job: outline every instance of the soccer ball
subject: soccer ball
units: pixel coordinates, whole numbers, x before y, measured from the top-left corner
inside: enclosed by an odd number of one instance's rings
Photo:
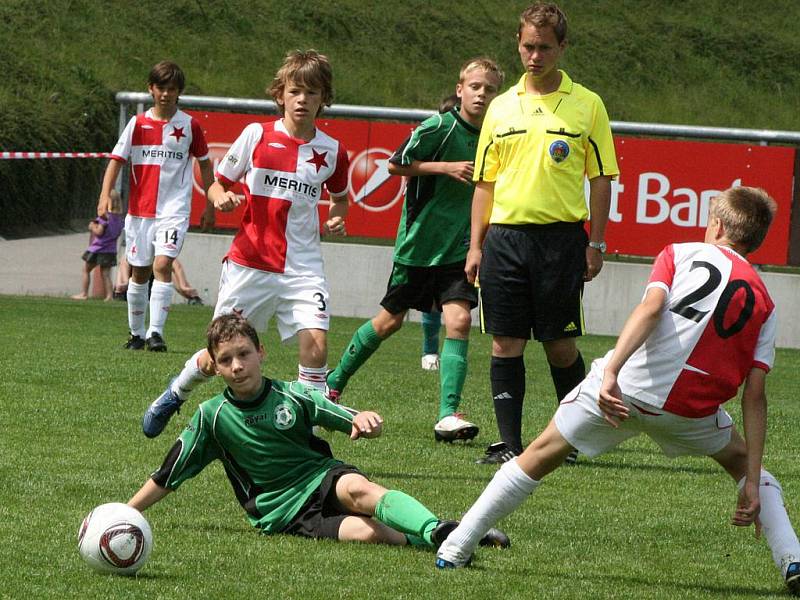
[[[149,524],[139,511],[123,503],[107,503],[96,507],[85,517],[78,532],[78,547],[80,555],[87,564],[96,571],[124,575],[133,575],[144,565],[151,551],[153,543],[152,534]]]

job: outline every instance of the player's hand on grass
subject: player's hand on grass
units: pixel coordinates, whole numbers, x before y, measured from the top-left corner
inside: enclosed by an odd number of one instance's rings
[[[621,422],[629,417],[629,409],[622,399],[622,394],[618,384],[616,374],[606,371],[604,375],[600,390],[598,403],[599,407],[603,414],[605,420],[614,428],[618,428]]]
[[[731,523],[736,526],[745,527],[755,523],[755,536],[760,538],[761,524],[758,518],[760,511],[760,501],[758,489],[759,481],[754,481],[746,480],[744,485],[740,491],[737,500],[737,505]]]
[[[466,259],[464,271],[469,283],[474,284],[477,280],[479,268],[482,257],[482,251],[479,249],[469,249]]]
[[[456,180],[466,184],[471,184],[474,170],[473,162],[469,161],[457,161],[455,162],[449,162],[445,163],[447,166],[445,170],[445,174]]]
[[[381,435],[383,419],[377,413],[370,411],[361,411],[353,417],[352,430],[350,437],[353,441],[360,437],[369,438],[375,438]]]
[[[335,216],[327,220],[325,224],[325,229],[328,233],[332,235],[345,236],[346,232],[345,223],[343,218],[339,216]]]
[[[228,212],[232,211],[241,204],[241,198],[231,191],[225,191],[224,193],[215,197],[214,202],[214,208],[223,212]]]

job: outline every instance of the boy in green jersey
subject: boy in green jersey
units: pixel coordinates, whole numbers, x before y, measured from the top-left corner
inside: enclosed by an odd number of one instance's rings
[[[329,401],[318,390],[297,382],[283,382],[262,377],[260,366],[265,353],[254,328],[242,317],[232,312],[214,319],[208,329],[208,350],[217,371],[228,385],[224,392],[200,405],[191,420],[166,456],[162,465],[127,504],[141,511],[153,505],[215,460],[220,460],[238,499],[253,525],[266,533],[286,533],[313,538],[437,547],[458,523],[440,520],[417,500],[398,490],[388,490],[371,481],[354,467],[333,458],[328,444],[312,435],[312,426],[319,425],[349,434],[352,439],[377,437],[381,434],[382,418],[372,411],[357,412]],[[485,536],[484,545],[508,547],[508,537],[495,529]]]
[[[434,433],[437,440],[473,439],[479,427],[467,421],[457,412],[466,375],[468,338],[471,325],[470,310],[477,305],[477,291],[466,279],[464,268],[469,239],[473,165],[481,123],[491,100],[496,96],[503,81],[503,74],[493,60],[475,57],[462,66],[456,90],[461,105],[445,113],[432,116],[420,125],[394,154],[389,163],[389,173],[408,177],[404,204],[393,256],[393,267],[380,312],[355,332],[338,365],[327,377],[328,395],[334,402],[338,399],[349,379],[374,352],[383,341],[400,329],[409,308],[429,312],[435,308],[443,313],[446,335],[440,358],[440,406]]]

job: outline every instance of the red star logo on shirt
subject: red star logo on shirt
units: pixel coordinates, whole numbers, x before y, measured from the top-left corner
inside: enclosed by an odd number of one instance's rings
[[[173,132],[168,135],[174,136],[177,142],[180,142],[181,138],[186,136],[183,132],[183,128],[181,128],[173,127]]]
[[[314,149],[312,149],[313,154],[312,158],[305,162],[313,164],[316,168],[316,172],[318,173],[322,167],[326,167],[329,166],[325,159],[328,151],[319,153]]]

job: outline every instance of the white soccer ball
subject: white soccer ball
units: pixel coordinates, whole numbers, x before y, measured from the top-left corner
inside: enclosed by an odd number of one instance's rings
[[[78,533],[78,545],[79,553],[86,563],[96,571],[124,575],[133,575],[144,565],[151,551],[153,543],[151,528],[142,514],[137,510],[123,503],[108,503],[95,507],[83,520]]]

